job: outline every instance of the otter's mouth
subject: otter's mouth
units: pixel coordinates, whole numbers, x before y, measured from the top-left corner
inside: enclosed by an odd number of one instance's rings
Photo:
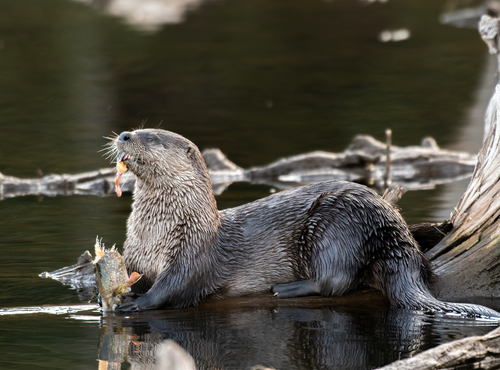
[[[144,164],[146,163],[144,161],[138,158],[126,153],[122,152],[119,156],[117,162],[117,163],[122,162],[133,164],[145,165]]]
[[[141,160],[129,154],[125,153],[121,153],[117,158],[117,163],[116,167],[117,169],[117,173],[115,181],[115,190],[118,197],[121,197],[122,193],[120,186],[120,180],[123,174],[129,170],[129,168],[133,168],[137,165],[144,165],[144,161]]]

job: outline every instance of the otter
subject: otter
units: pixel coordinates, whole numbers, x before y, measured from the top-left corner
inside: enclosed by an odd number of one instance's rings
[[[500,318],[500,313],[481,305],[441,302],[430,292],[431,268],[399,212],[372,190],[360,184],[342,181],[326,181],[279,192],[262,199],[230,209],[218,211],[208,171],[197,145],[175,133],[160,129],[141,129],[122,133],[112,141],[113,153],[136,177],[131,214],[127,222],[127,233],[123,256],[127,269],[144,275],[125,298],[118,311],[131,311],[190,307],[207,300],[242,296],[272,291],[279,299],[312,295],[339,296],[353,290],[362,283],[385,294],[393,307],[456,314],[471,317]]]

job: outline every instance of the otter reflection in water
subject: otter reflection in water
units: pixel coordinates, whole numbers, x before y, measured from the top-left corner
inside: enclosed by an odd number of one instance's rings
[[[337,370],[372,369],[412,355],[412,353],[449,341],[453,338],[485,334],[495,325],[478,325],[476,320],[436,318],[412,310],[391,310],[372,292],[361,292],[334,302],[308,298],[301,300],[301,307],[297,307],[297,302],[280,301],[275,306],[270,299],[263,296],[204,304],[189,310],[160,311],[124,317],[120,315],[102,316],[100,326],[99,361],[128,361],[134,370],[165,370],[158,365],[159,350],[166,339],[173,340],[194,358],[197,370],[212,370],[217,369],[234,370],[249,369],[258,364],[275,369],[301,370],[310,369],[333,369]]]
[[[470,317],[500,317],[496,311],[479,305],[441,302],[431,294],[429,284],[431,273],[430,266],[418,246],[401,215],[389,204],[369,188],[358,184],[340,181],[328,181],[287,190],[235,208],[218,211],[207,168],[197,146],[178,134],[159,129],[147,129],[121,133],[111,144],[112,153],[137,177],[132,211],[127,224],[127,235],[123,257],[129,271],[136,271],[144,276],[127,296],[119,310],[128,311],[189,307],[209,299],[219,299],[271,291],[280,298],[314,295],[339,296],[354,289],[361,283],[383,292],[395,307],[459,314]]]

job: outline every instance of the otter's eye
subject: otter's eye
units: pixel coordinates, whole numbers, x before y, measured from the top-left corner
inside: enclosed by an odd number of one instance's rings
[[[150,137],[148,138],[147,139],[148,144],[149,143],[153,143],[155,141],[154,138]]]

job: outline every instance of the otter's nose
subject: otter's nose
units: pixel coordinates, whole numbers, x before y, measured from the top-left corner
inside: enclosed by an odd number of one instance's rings
[[[118,140],[118,141],[124,143],[132,139],[132,133],[128,132],[123,132],[119,135]]]

